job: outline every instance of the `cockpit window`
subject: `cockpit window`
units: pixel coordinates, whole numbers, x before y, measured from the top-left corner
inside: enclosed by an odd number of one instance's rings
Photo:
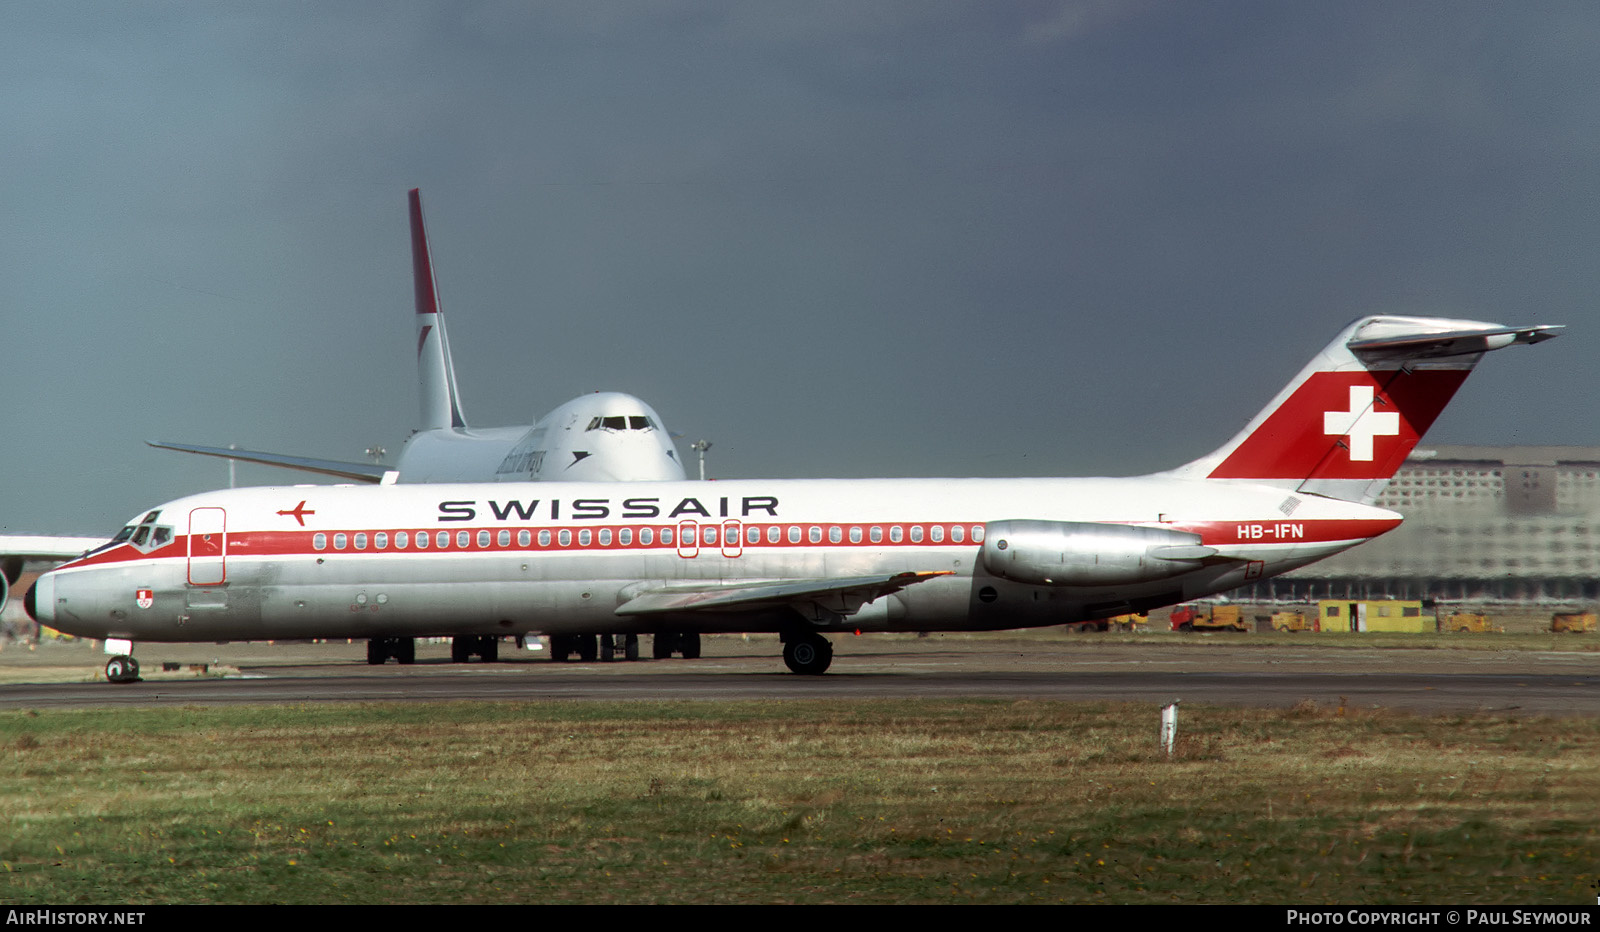
[[[609,430],[647,430],[654,429],[656,425],[651,417],[639,415],[629,416],[597,416],[591,419],[586,430],[604,429]]]
[[[148,553],[170,544],[174,538],[174,529],[170,526],[149,524],[160,512],[153,512],[139,524],[126,526],[109,542],[92,552],[97,552],[124,543],[130,543],[142,552]]]

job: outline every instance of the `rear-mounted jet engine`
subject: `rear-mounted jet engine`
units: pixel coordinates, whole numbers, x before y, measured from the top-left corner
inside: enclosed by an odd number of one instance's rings
[[[1199,568],[1201,560],[1216,553],[1215,549],[1201,545],[1197,534],[1162,528],[1032,520],[1011,520],[987,523],[981,559],[988,571],[999,577],[1027,584],[1057,586],[1098,586],[1128,584],[1173,577]]]

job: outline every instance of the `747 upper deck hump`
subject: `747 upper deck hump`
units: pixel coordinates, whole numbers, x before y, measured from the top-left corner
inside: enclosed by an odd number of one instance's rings
[[[953,631],[1038,627],[1144,611],[1232,589],[1328,557],[1396,527],[1403,518],[1372,503],[1485,352],[1552,338],[1561,328],[1377,315],[1351,323],[1233,438],[1206,456],[1168,472],[1130,478],[791,480],[529,484],[506,483],[237,489],[190,496],[139,513],[111,543],[40,578],[25,600],[39,622],[76,635],[134,641],[204,641],[324,637],[367,637],[370,660],[410,656],[411,639],[422,636],[591,638],[600,632],[777,632],[791,671],[822,674],[833,660],[828,631]]]

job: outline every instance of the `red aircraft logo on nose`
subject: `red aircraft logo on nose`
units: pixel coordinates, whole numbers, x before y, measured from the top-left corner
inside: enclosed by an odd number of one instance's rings
[[[295,517],[300,526],[305,527],[304,515],[316,514],[314,510],[305,509],[306,501],[302,500],[293,510],[281,510],[275,513],[281,516],[290,516]]]

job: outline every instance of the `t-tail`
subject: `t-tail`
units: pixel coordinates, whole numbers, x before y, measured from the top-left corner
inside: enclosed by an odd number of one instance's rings
[[[1486,351],[1516,344],[1541,342],[1559,335],[1560,326],[1508,327],[1494,323],[1440,318],[1373,316],[1354,321],[1308,364],[1239,434],[1218,450],[1165,475],[1176,477],[1271,485],[1298,493],[1372,504]]]
[[[465,428],[443,316],[440,310],[437,288],[427,242],[419,189],[412,189],[409,194],[417,337],[417,346],[420,398],[420,429]]]

